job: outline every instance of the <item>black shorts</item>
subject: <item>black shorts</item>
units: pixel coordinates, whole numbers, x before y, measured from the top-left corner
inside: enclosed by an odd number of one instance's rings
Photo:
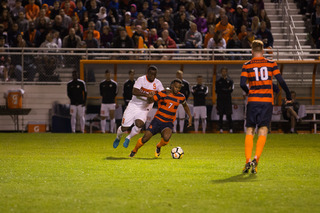
[[[256,125],[259,127],[265,126],[269,127],[269,125],[271,121],[273,109],[273,105],[270,103],[265,103],[251,102],[247,104],[246,123],[246,127],[256,127]]]
[[[156,118],[154,118],[150,124],[147,130],[151,132],[154,135],[158,133],[160,133],[166,128],[170,128],[172,131],[173,127],[173,123],[171,122],[163,122],[159,120]]]

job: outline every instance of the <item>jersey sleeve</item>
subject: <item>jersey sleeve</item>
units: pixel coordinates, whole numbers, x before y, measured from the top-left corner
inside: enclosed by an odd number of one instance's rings
[[[157,83],[157,91],[159,91],[159,92],[164,90],[164,88],[161,82],[161,81],[158,80]]]
[[[165,94],[164,93],[160,91],[160,92],[154,95],[153,97],[154,101],[158,101],[162,99],[165,99],[163,98],[167,95]]]
[[[280,69],[279,71],[278,66],[276,62],[274,62],[273,65],[273,76],[280,74]]]
[[[139,78],[138,78],[133,87],[138,89],[142,89],[141,88],[143,84],[143,78],[141,77]]]

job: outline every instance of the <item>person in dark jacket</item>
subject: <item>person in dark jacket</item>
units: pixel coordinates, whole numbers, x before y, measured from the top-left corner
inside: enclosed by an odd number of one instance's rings
[[[221,76],[216,82],[216,86],[215,91],[217,94],[217,112],[219,116],[219,123],[220,133],[223,133],[223,115],[226,115],[229,125],[229,132],[233,134],[232,117],[232,106],[231,93],[233,92],[234,86],[233,80],[228,77],[228,69],[224,66],[221,70]]]
[[[123,92],[123,96],[125,104],[125,108],[127,106],[129,102],[132,98],[132,94],[133,86],[135,82],[135,80],[134,76],[135,72],[132,68],[129,72],[129,79],[124,83]]]
[[[70,104],[71,124],[72,132],[75,133],[76,131],[76,119],[77,113],[80,118],[80,120],[81,132],[84,133],[85,123],[85,107],[87,96],[86,83],[82,80],[78,79],[77,71],[73,71],[72,74],[73,80],[69,81],[67,85],[67,94],[69,98],[71,103]]]

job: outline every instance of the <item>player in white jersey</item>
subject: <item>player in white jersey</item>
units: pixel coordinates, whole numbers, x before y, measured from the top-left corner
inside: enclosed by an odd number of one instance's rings
[[[142,76],[138,78],[133,87],[133,91],[132,92],[133,96],[126,109],[123,116],[121,125],[117,131],[117,136],[113,144],[113,147],[116,148],[118,147],[122,134],[130,128],[133,123],[134,125],[129,135],[125,139],[123,146],[127,148],[132,137],[139,133],[141,129],[144,125],[146,121],[148,113],[153,107],[153,103],[148,103],[147,100],[148,97],[152,97],[157,92],[164,90],[162,83],[156,78],[157,72],[157,66],[150,66],[147,71],[147,74]]]

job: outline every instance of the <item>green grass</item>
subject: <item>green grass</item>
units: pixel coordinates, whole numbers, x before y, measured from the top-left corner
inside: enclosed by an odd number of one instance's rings
[[[155,136],[143,147],[139,151],[134,159],[129,159],[128,155],[133,148],[138,137],[133,138],[127,150],[122,147],[122,141],[117,149],[112,149],[112,143],[115,136],[106,134],[35,134],[1,133],[0,141],[0,212],[138,212],[272,212],[319,212],[320,206],[320,135],[284,135],[270,134],[260,161],[257,175],[242,175],[241,171],[244,165],[244,134],[238,134],[174,134],[169,145],[163,148],[159,159],[154,158],[155,145],[160,139],[159,135]],[[170,151],[174,146],[181,146],[185,153],[183,159],[176,160],[171,158]]]

